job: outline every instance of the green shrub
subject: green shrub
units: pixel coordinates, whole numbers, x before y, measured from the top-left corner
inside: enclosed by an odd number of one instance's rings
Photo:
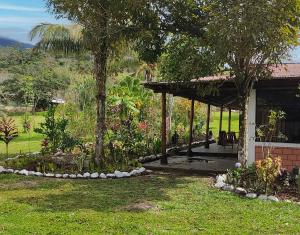
[[[31,170],[35,170],[35,166],[37,163],[38,156],[33,156],[21,155],[16,158],[7,160],[5,161],[5,165],[6,167],[20,170],[25,169]]]
[[[281,163],[281,159],[277,157],[275,158],[274,158],[270,156],[262,160],[256,162],[256,173],[258,177],[258,181],[261,182],[264,187],[264,191],[267,195],[268,193],[268,192],[274,188],[274,186],[276,179],[280,173],[281,168],[282,164]]]
[[[234,185],[236,187],[241,187],[246,188],[248,192],[269,193],[269,192],[279,188],[279,186],[284,186],[284,180],[277,180],[282,177],[280,169],[281,167],[281,163],[280,159],[267,158],[267,159],[258,162],[250,166],[238,168],[237,169],[229,170],[227,174],[227,183]]]
[[[55,110],[56,110],[55,106],[51,106],[48,111],[46,115],[45,122],[40,124],[40,128],[35,128],[35,132],[45,135],[47,140],[47,146],[42,146],[47,148],[47,153],[49,149],[52,153],[53,153],[57,151],[59,149],[65,152],[66,151],[70,151],[78,145],[81,144],[81,141],[72,137],[67,131],[68,120],[64,118],[55,119]]]

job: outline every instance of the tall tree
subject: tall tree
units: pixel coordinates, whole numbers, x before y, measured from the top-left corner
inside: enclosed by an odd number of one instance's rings
[[[250,93],[256,80],[270,75],[272,65],[280,63],[288,57],[290,51],[297,43],[297,37],[299,29],[300,0],[273,0],[269,1],[263,0],[208,0],[205,7],[209,20],[207,31],[207,39],[208,44],[221,60],[230,67],[238,93],[238,101],[240,105],[241,115],[241,119],[239,155],[239,160],[245,164],[248,154],[247,147],[249,138],[247,129],[248,117],[248,105]]]
[[[156,28],[159,20],[155,12],[150,10],[154,8],[150,1],[128,0],[65,0],[48,0],[48,8],[59,17],[66,17],[78,25],[66,27],[54,25],[41,25],[33,29],[32,36],[41,36],[41,40],[37,46],[41,48],[49,50],[64,51],[65,53],[83,50],[89,50],[92,54],[94,58],[94,75],[96,80],[97,108],[96,148],[95,150],[96,162],[99,164],[104,161],[104,147],[105,123],[105,111],[106,91],[107,71],[108,57],[117,52],[119,47],[125,42],[142,37],[144,35],[151,35],[150,29]]]

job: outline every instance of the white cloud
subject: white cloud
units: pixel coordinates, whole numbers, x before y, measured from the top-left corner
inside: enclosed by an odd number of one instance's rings
[[[31,26],[38,23],[57,23],[61,22],[63,23],[68,21],[64,20],[56,20],[55,18],[46,16],[44,17],[36,17],[10,16],[0,16],[0,27],[10,27],[10,29],[13,25],[14,27],[28,25],[26,26]]]
[[[22,6],[13,5],[5,4],[1,4],[0,2],[0,10],[4,10],[19,11],[36,12],[43,12],[46,11],[42,8],[38,8]]]

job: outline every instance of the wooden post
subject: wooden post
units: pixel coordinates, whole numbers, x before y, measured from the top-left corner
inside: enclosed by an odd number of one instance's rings
[[[189,138],[188,154],[189,157],[193,156],[192,155],[192,150],[193,134],[193,127],[194,117],[195,101],[196,100],[192,99],[191,104],[190,122]]]
[[[222,126],[223,118],[223,106],[221,106],[220,115],[219,131],[219,144],[221,144],[220,140],[221,140],[220,136],[221,137]]]
[[[228,123],[228,132],[231,132],[231,126],[232,112],[231,108],[229,108],[229,112]]]
[[[161,164],[165,164],[164,165],[168,164],[168,161],[166,151],[166,140],[167,136],[166,117],[166,93],[162,93],[162,117],[161,134],[161,153],[162,155],[161,160]]]
[[[206,137],[205,148],[209,149],[209,144],[210,146],[209,140],[209,136],[210,122],[211,106],[212,105],[208,104],[207,110],[207,114],[206,129]]]

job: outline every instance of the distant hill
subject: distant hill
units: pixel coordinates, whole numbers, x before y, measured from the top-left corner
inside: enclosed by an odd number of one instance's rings
[[[11,39],[3,37],[0,37],[0,47],[19,47],[25,49],[34,47],[33,46],[33,45],[28,43],[24,43]]]

